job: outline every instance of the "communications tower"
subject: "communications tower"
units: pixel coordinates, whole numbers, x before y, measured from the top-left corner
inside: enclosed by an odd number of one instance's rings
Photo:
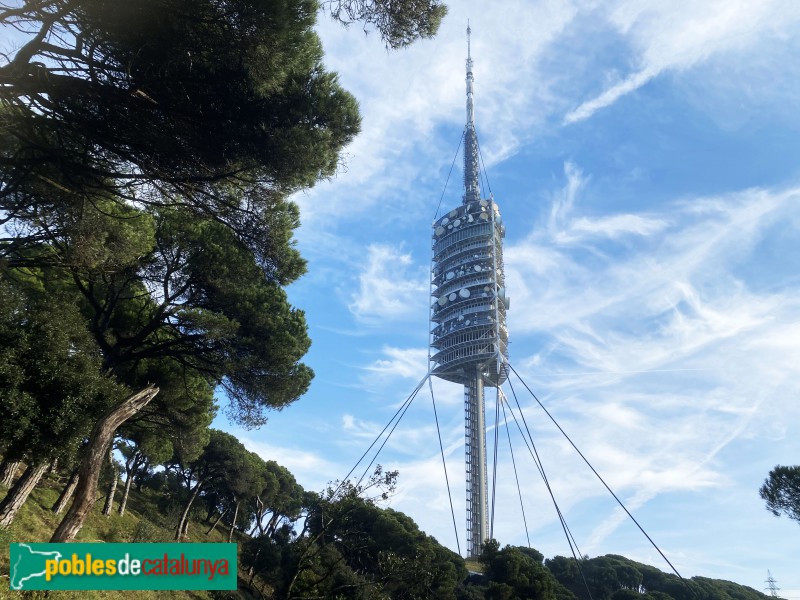
[[[765,589],[769,591],[771,596],[775,598],[779,598],[777,592],[781,589],[777,587],[777,583],[771,574],[771,573],[768,569],[768,578],[766,582],[769,586]]]
[[[431,374],[464,386],[465,425],[466,435],[465,446],[467,545],[467,557],[477,556],[488,535],[488,499],[484,388],[499,387],[507,378],[508,340],[506,317],[510,302],[505,292],[502,246],[505,231],[499,209],[491,194],[483,198],[480,187],[479,152],[474,120],[472,63],[470,45],[471,29],[467,27],[468,54],[466,62],[466,101],[467,117],[464,135],[464,183],[462,203],[433,222],[433,230],[431,279],[430,346],[429,356]]]

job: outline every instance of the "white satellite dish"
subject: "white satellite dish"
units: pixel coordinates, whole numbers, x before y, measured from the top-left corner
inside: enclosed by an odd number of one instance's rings
[[[445,296],[443,296],[438,299],[438,303],[440,306],[444,306],[447,302],[447,297]]]
[[[451,271],[446,274],[446,279],[449,280],[453,279],[453,278],[455,275],[455,273]]]
[[[445,217],[444,217],[441,222],[442,225],[447,225],[449,222],[449,218]]]
[[[486,207],[489,204],[487,200],[483,199],[480,200],[480,204],[482,207]]]
[[[467,219],[469,223],[472,223],[474,220],[473,215],[471,214],[469,214]]]
[[[450,210],[449,217],[451,218],[456,217],[458,213],[459,212],[455,209],[451,211]]]
[[[460,219],[456,219],[453,224],[456,227],[460,227],[461,223],[461,221]]]
[[[442,226],[438,226],[435,231],[435,235],[437,236],[441,236],[445,231],[445,230]]]
[[[448,296],[448,298],[451,302],[456,300],[457,296],[458,295],[454,292]]]
[[[481,265],[476,265],[475,264],[474,269],[476,272],[480,272],[482,270]]]
[[[469,298],[470,294],[470,293],[469,289],[465,288],[464,288],[460,290],[459,294],[461,298]]]
[[[488,220],[488,215],[487,213],[483,213],[480,215],[480,219],[484,220]]]

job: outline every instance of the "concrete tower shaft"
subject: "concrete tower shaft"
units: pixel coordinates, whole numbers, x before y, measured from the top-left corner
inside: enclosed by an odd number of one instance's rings
[[[468,27],[467,90],[467,123],[465,127],[464,191],[462,204],[434,222],[431,280],[432,305],[430,319],[431,347],[430,351],[431,373],[441,378],[464,386],[465,410],[465,462],[467,493],[467,556],[476,556],[488,534],[488,510],[484,387],[498,387],[507,377],[508,339],[505,316],[510,303],[505,291],[502,244],[505,232],[499,208],[490,194],[488,198],[482,198],[478,165],[478,146],[474,123],[472,60],[469,45],[470,31]]]

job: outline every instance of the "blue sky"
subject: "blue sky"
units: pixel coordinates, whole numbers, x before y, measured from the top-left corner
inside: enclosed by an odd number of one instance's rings
[[[773,465],[800,463],[800,59],[800,2],[784,1],[503,0],[490,4],[469,0],[453,3],[437,38],[388,54],[375,35],[365,36],[357,24],[346,30],[320,17],[327,63],[359,100],[364,119],[362,134],[346,151],[339,175],[296,198],[303,211],[297,243],[309,261],[309,273],[289,290],[293,303],[306,310],[313,344],[307,360],[317,373],[309,394],[257,431],[239,432],[249,446],[289,467],[308,489],[321,489],[327,481],[343,477],[427,371],[430,226],[444,189],[443,209],[460,204],[460,161],[444,190],[465,120],[465,26],[471,20],[477,128],[490,186],[504,216],[511,362],[683,575],[729,579],[762,590],[769,568],[787,598],[800,598],[799,525],[767,513],[757,490]],[[592,556],[615,553],[668,569],[533,402],[516,387],[553,489],[581,550]],[[390,502],[444,544],[456,548],[429,395],[423,389],[378,461],[400,471],[398,492]],[[512,430],[532,545],[548,556],[570,554],[550,501],[520,438]],[[461,387],[437,380],[435,390],[461,542],[464,548],[463,421]],[[526,544],[507,448],[501,444],[495,536],[504,544]]]

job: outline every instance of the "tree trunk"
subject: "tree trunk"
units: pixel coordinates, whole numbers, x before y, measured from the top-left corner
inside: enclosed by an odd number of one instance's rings
[[[58,499],[52,508],[53,512],[56,514],[61,514],[71,499],[78,484],[79,470],[77,467],[73,471],[67,483]]]
[[[111,464],[111,481],[109,482],[109,486],[102,514],[107,517],[109,517],[113,506],[114,497],[118,483],[119,477],[118,469],[113,456],[113,450],[109,450],[109,460]]]
[[[8,488],[10,488],[13,482],[20,464],[21,466],[21,461],[8,461],[4,460],[0,466],[0,483],[1,483]]]
[[[238,512],[240,504],[240,500],[235,498],[235,509],[232,521],[228,538],[228,543],[232,542],[233,535],[236,525],[236,521],[238,516]]]
[[[181,539],[183,539],[187,538],[188,534],[188,530],[189,522],[188,515],[187,517],[184,521],[181,533]]]
[[[143,454],[137,450],[132,457],[126,463],[126,479],[123,491],[123,495],[119,505],[118,512],[120,516],[124,516],[125,511],[130,490],[134,479],[138,473],[145,459]]]
[[[222,519],[229,509],[226,507],[224,511],[222,511],[209,529],[206,533],[206,535],[210,535],[211,532],[215,529],[218,524]]]
[[[136,471],[138,471],[138,466],[135,461],[134,468],[128,471],[126,475],[126,479],[125,484],[123,490],[123,495],[121,499],[120,504],[118,508],[118,513],[120,516],[124,516],[125,511],[129,494],[133,481]]]
[[[276,510],[273,514],[267,526],[266,531],[266,535],[271,538],[274,537],[275,531],[279,520],[282,515]]]
[[[108,449],[119,426],[149,403],[157,394],[159,389],[152,385],[130,396],[107,412],[95,425],[90,436],[80,468],[79,480],[75,499],[67,513],[50,540],[51,543],[61,543],[74,541],[95,501],[100,471]]]
[[[197,496],[198,495],[204,481],[200,479],[195,486],[184,510],[176,530],[175,539],[177,541],[181,541],[188,529],[188,515],[192,505]]]
[[[248,574],[250,578],[249,581],[249,585],[253,586],[253,582],[255,575],[255,566],[260,555],[261,549],[260,545],[257,549],[256,554],[252,561],[252,563],[248,570]]]
[[[264,516],[265,509],[264,504],[259,495],[255,495],[256,506],[256,510],[255,523],[253,528],[249,535],[254,538],[257,529],[262,537],[264,534],[263,523],[262,523]]]
[[[31,462],[0,504],[0,528],[5,529],[11,525],[19,510],[23,505],[48,468],[48,464],[44,462],[37,464]]]

